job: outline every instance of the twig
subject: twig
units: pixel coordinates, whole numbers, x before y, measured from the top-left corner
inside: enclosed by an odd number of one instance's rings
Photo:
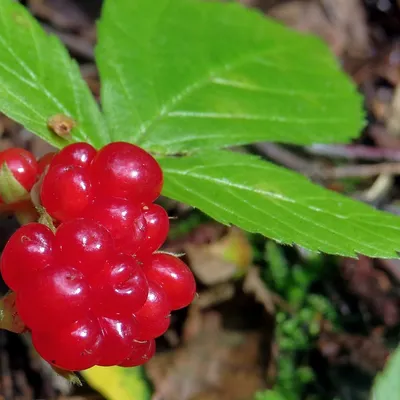
[[[352,160],[357,160],[355,159],[364,160],[377,161],[381,160],[394,161],[400,161],[400,151],[386,148],[379,148],[362,145],[336,145],[317,144],[303,148],[309,153],[315,155]]]
[[[201,293],[201,295],[195,301],[196,306],[200,308],[200,309],[204,309],[209,307],[218,305],[233,298],[235,293],[235,289],[233,283],[220,283]]]
[[[72,34],[59,31],[47,25],[42,24],[43,28],[49,33],[59,37],[59,38],[71,52],[72,52],[91,61],[95,60],[94,59],[94,52],[92,43],[87,40],[82,39],[82,36],[76,34]]]
[[[390,191],[392,190],[395,179],[393,175],[380,174],[370,188],[369,188],[363,192],[361,198],[365,201],[371,203],[376,203],[387,197]]]
[[[400,162],[392,162],[373,164],[348,165],[333,167],[328,167],[322,163],[310,161],[297,155],[281,146],[269,143],[259,143],[252,146],[261,154],[284,166],[297,171],[307,176],[314,181],[319,180],[332,180],[344,178],[365,178],[377,176],[382,174],[391,175],[396,175],[400,174]]]
[[[400,261],[396,259],[380,259],[379,262],[380,266],[393,277],[395,278],[398,283],[400,283]]]
[[[400,174],[400,162],[396,163],[389,163],[372,164],[350,165],[327,168],[322,172],[322,176],[327,179],[333,179],[348,178],[352,177],[357,178],[364,178],[376,176],[383,174],[390,175],[396,175]]]
[[[260,154],[286,167],[297,171],[306,174],[310,173],[314,168],[313,164],[310,165],[310,161],[302,157],[295,154],[291,151],[286,149],[281,146],[275,144],[269,143],[263,142],[265,143],[257,143],[251,146]]]
[[[275,314],[275,306],[276,306],[288,313],[293,314],[295,311],[287,301],[277,294],[269,290],[265,283],[263,281],[260,275],[260,270],[257,266],[252,266],[249,270],[244,280],[243,285],[243,291],[248,294],[252,294],[259,303],[263,305],[266,311],[271,314]]]
[[[254,295],[256,300],[263,305],[265,309],[268,313],[273,315],[275,311],[275,307],[274,300],[271,293],[265,284],[262,280],[260,276],[259,269],[255,267],[250,268],[247,274],[243,283],[243,292]]]

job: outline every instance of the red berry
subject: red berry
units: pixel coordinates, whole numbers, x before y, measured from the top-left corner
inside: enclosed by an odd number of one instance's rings
[[[85,168],[89,167],[97,152],[94,147],[87,143],[73,143],[63,148],[60,152],[56,154],[51,164],[53,166],[59,164],[66,166],[75,166]]]
[[[168,254],[156,253],[151,257],[151,262],[144,265],[144,271],[149,281],[155,281],[162,287],[166,294],[170,304],[171,310],[176,310],[187,306],[193,301],[196,291],[196,285],[194,277],[191,271],[186,264],[176,257]]]
[[[167,296],[162,288],[154,282],[149,281],[148,284],[149,290],[146,302],[140,310],[135,313],[135,316],[138,323],[139,330],[137,334],[137,340],[143,341],[152,339],[163,335],[168,329],[170,322],[170,305]]]
[[[152,203],[160,194],[163,182],[162,170],[155,159],[147,152],[132,144],[117,142],[105,146],[98,152],[88,143],[76,143],[68,146],[56,154],[48,154],[40,160],[40,200],[58,228],[54,235],[51,230],[40,224],[26,225],[13,236],[4,251],[0,267],[6,281],[17,293],[16,308],[21,318],[32,332],[34,345],[43,358],[58,367],[70,370],[84,370],[94,365],[131,367],[143,364],[153,356],[155,351],[155,338],[164,334],[169,327],[171,311],[187,306],[193,299],[196,291],[195,280],[189,268],[179,259],[170,255],[153,253],[161,247],[168,235],[169,221],[167,212],[160,206]]]
[[[84,211],[91,201],[91,186],[88,173],[83,169],[79,167],[71,166],[55,165],[50,168],[44,178],[40,194],[42,204],[50,215],[57,220],[63,221],[82,216]]]
[[[156,204],[152,204],[146,207],[145,205],[143,214],[146,222],[146,234],[144,250],[147,253],[152,253],[160,248],[165,241],[167,237],[169,229],[169,218],[167,213],[164,208]]]
[[[34,156],[28,151],[24,149],[20,148],[10,148],[1,152],[0,153],[0,167],[5,163],[17,181],[29,192],[36,180],[38,172],[38,165],[36,160]]]
[[[102,336],[100,326],[96,319],[92,319],[88,317],[84,317],[83,319],[55,328],[51,326],[52,320],[48,321],[49,331],[32,331],[32,341],[35,348],[42,357],[51,364],[63,369],[71,371],[79,371],[87,369],[97,364],[101,357],[102,341]]]
[[[132,345],[131,353],[124,361],[119,364],[119,366],[124,367],[133,367],[142,365],[151,359],[155,355],[156,345],[154,339],[148,341],[140,342],[135,341]]]
[[[114,142],[103,147],[98,153],[94,160],[91,168],[93,180],[99,190],[103,191],[105,186],[114,196],[128,198],[134,200],[137,204],[142,203],[152,203],[160,194],[163,183],[163,176],[161,168],[155,159],[148,153],[144,150],[132,144],[121,142]]]
[[[55,238],[55,252],[57,259],[65,264],[74,266],[86,275],[89,275],[100,271],[108,258],[112,253],[114,249],[113,239],[111,235],[105,228],[94,221],[82,218],[78,218],[65,222],[58,227]]]
[[[148,286],[146,278],[140,265],[134,258],[124,254],[116,254],[106,262],[102,270],[97,273],[90,282],[93,292],[93,299],[95,303],[96,311],[97,315],[113,317],[119,314],[129,315],[138,310],[145,304],[148,294]]]
[[[17,292],[17,311],[24,323],[33,330],[43,330],[50,325],[55,329],[65,324],[87,316],[88,311],[91,307],[90,288],[84,278],[83,274],[74,268],[65,266],[57,265],[54,263],[36,275],[35,279],[31,280],[29,285],[25,285],[22,290]]]
[[[132,350],[132,345],[137,329],[136,322],[132,316],[119,316],[115,319],[102,317],[98,319],[102,330],[103,336],[101,352],[101,358],[97,364],[101,366],[110,366],[117,365],[122,361],[129,356]]]
[[[41,157],[38,161],[38,175],[41,175],[45,170],[48,165],[49,165],[56,154],[55,152],[50,152]]]
[[[139,205],[133,204],[125,199],[113,197],[102,197],[96,199],[85,213],[85,218],[90,218],[96,221],[105,227],[113,236],[117,249],[124,250],[132,254],[140,247],[145,237],[145,220]]]
[[[53,249],[54,235],[50,229],[43,225],[38,223],[31,223],[21,227],[12,235],[4,249],[1,258],[1,274],[6,284],[13,290],[18,290],[23,286],[30,283],[35,274],[47,267],[53,262]]]

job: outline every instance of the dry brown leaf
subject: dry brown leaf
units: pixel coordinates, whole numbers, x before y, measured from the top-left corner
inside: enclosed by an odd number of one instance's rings
[[[208,285],[212,285],[225,282],[235,277],[244,275],[251,263],[253,255],[253,250],[245,233],[236,227],[233,227],[228,230],[227,234],[220,239],[214,242],[206,244],[196,244],[192,242],[185,243],[182,247],[188,258],[191,268],[198,279],[203,283]]]
[[[332,50],[336,55],[341,56],[346,53],[354,57],[361,58],[368,56],[370,49],[369,37],[366,22],[365,10],[359,0],[317,0],[304,2],[299,0],[276,5],[268,12],[271,16],[300,31],[313,33],[319,36],[328,43]]]
[[[202,308],[207,308],[221,303],[229,300],[233,298],[235,291],[235,286],[231,283],[223,283],[216,285],[205,291],[202,291],[200,295],[195,299],[195,303],[197,307]]]
[[[252,398],[255,392],[263,387],[262,371],[259,365],[261,335],[257,332],[243,333],[223,330],[220,315],[214,312],[201,313],[197,309],[189,316],[192,332],[186,346],[171,353],[157,354],[146,366],[147,373],[156,388],[151,400],[190,400],[212,398],[217,398],[221,400],[241,400],[245,398]]]
[[[244,292],[254,295],[257,301],[260,302],[268,313],[273,314],[275,310],[273,294],[269,291],[265,284],[260,277],[258,268],[254,266],[248,272],[246,276],[243,284],[243,288]]]

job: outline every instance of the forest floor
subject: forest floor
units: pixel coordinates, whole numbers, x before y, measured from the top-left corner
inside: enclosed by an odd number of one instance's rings
[[[289,400],[366,400],[373,378],[383,367],[391,349],[397,345],[400,329],[400,261],[363,258],[357,260],[313,254],[296,247],[282,247],[257,235],[249,235],[234,227],[227,229],[187,206],[165,199],[160,199],[171,215],[176,217],[165,249],[183,252],[199,283],[199,299],[188,309],[176,313],[169,331],[158,343],[159,353],[144,368],[147,383],[151,385],[154,400],[252,400],[257,392],[273,387]],[[400,215],[400,185],[397,177],[400,173],[400,0],[308,0],[304,1],[242,0],[246,5],[260,8],[267,14],[298,30],[314,33],[326,41],[364,96],[369,122],[359,139],[350,145],[322,145],[298,148],[265,143],[254,146],[253,150],[267,159],[306,175],[324,186],[392,213]],[[64,400],[102,399],[88,384],[76,390],[58,378],[40,361],[24,338],[2,331],[0,335],[0,399],[9,400],[57,399]],[[41,22],[47,31],[58,35],[79,63],[83,75],[95,95],[99,98],[99,80],[94,62],[95,22],[100,12],[101,0],[28,0],[23,2]],[[13,146],[29,148],[38,157],[51,150],[50,146],[0,114],[0,150]],[[0,221],[0,243],[2,247],[18,225],[13,217],[5,216]],[[317,168],[323,172],[316,177],[313,173]]]

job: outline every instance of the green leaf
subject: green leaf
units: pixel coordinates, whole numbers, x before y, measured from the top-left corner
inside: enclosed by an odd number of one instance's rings
[[[400,396],[400,347],[398,347],[396,351],[392,354],[386,366],[384,371],[377,376],[374,386],[372,390],[370,400],[398,400]]]
[[[275,141],[302,144],[318,142],[344,142],[357,136],[363,124],[361,98],[343,73],[325,44],[315,37],[294,32],[274,21],[266,18],[258,11],[247,9],[235,2],[222,3],[193,0],[106,0],[99,26],[99,43],[96,54],[102,82],[102,103],[114,140],[129,140],[159,154],[170,154],[263,141]]]
[[[102,367],[97,366],[81,372],[84,378],[90,386],[99,392],[108,400],[150,400],[150,388],[144,376],[143,368],[139,367],[132,368],[112,367]]]
[[[66,49],[56,37],[47,35],[36,21],[23,6],[11,0],[0,0],[0,111],[21,124],[55,146],[61,147],[67,143],[48,129],[47,122],[50,117],[60,114],[73,118],[79,124],[72,131],[73,140],[78,141],[82,140],[89,141],[97,146],[106,143],[109,138],[104,121],[95,101],[81,75],[77,63],[71,59]]]
[[[5,204],[11,204],[16,203],[20,201],[29,199],[29,192],[25,188],[16,178],[6,162],[3,162],[0,167],[0,196],[2,200]]]
[[[255,400],[286,400],[279,392],[271,390],[267,390],[267,391],[257,393],[255,397]]]
[[[247,231],[260,233],[285,244],[295,243],[311,250],[347,256],[354,256],[358,253],[374,257],[398,257],[397,251],[400,250],[400,218],[374,209],[366,205],[320,187],[309,182],[305,177],[250,155],[227,151],[212,151],[191,156],[176,158],[160,157],[159,161],[163,168],[165,176],[164,195],[196,207],[221,223],[237,225]]]

